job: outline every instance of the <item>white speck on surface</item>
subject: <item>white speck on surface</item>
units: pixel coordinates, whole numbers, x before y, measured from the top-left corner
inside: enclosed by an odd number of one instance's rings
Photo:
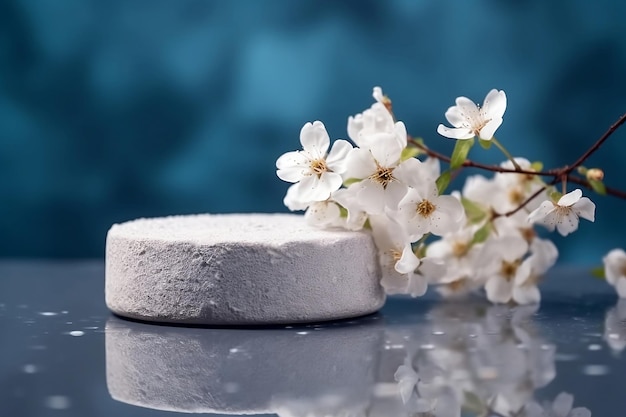
[[[435,345],[431,344],[424,344],[420,346],[421,349],[426,350],[431,350],[435,348]]]
[[[301,332],[297,332],[296,334],[301,335],[306,335],[310,333],[306,331],[299,331]]]
[[[32,364],[25,364],[22,369],[24,373],[29,374],[33,374],[38,372],[38,368],[36,365]]]
[[[598,351],[602,349],[602,346],[598,344],[592,344],[588,345],[588,350],[593,351]]]
[[[619,334],[615,333],[610,333],[609,335],[608,333],[608,338],[611,339],[612,339],[616,340],[620,338]]]
[[[433,331],[432,334],[435,335],[443,335],[446,333],[443,331]]]
[[[85,332],[77,330],[73,331],[71,331],[68,333],[70,336],[77,337],[83,336],[85,333]]]
[[[47,312],[40,312],[39,315],[44,316],[55,316],[59,313],[53,312],[45,311]]]
[[[60,395],[53,395],[45,398],[45,406],[51,409],[58,410],[63,410],[68,409],[72,406],[69,397]]]
[[[593,365],[588,365],[584,366],[582,371],[584,375],[593,376],[599,376],[606,375],[609,373],[609,369],[607,365],[603,365],[591,364]]]

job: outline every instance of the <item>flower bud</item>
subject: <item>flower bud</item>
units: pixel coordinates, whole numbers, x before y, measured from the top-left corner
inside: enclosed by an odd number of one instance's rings
[[[591,180],[596,181],[602,181],[604,177],[604,173],[601,169],[597,168],[592,168],[587,170],[586,174],[586,178],[591,181]]]

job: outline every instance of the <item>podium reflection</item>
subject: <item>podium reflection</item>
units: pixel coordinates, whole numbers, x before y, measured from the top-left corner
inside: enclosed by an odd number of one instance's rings
[[[536,307],[516,307],[493,306],[480,301],[435,304],[421,319],[394,321],[382,314],[351,321],[290,328],[252,329],[207,329],[157,326],[111,318],[107,324],[106,341],[107,386],[114,400],[141,407],[187,413],[250,414],[276,414],[280,416],[421,416],[437,417],[458,416],[533,416],[557,412],[567,415],[591,416],[589,410],[574,407],[574,397],[564,392],[548,403],[535,400],[535,391],[549,384],[555,377],[555,346],[541,336],[532,318]]]

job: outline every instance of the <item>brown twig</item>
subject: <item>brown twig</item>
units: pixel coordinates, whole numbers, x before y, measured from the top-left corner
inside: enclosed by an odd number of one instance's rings
[[[575,169],[581,166],[589,157],[599,149],[602,145],[620,126],[626,122],[626,112],[614,123],[609,128],[600,138],[573,163],[560,168],[543,171],[535,171],[519,169],[511,169],[502,167],[498,165],[492,165],[484,164],[467,159],[463,162],[462,167],[483,169],[491,172],[524,174],[538,176],[548,176],[553,178],[535,192],[517,207],[505,213],[494,213],[493,218],[504,216],[510,216],[516,213],[522,209],[548,188],[556,184],[561,181],[565,184],[568,181],[584,186],[588,188],[592,188],[589,182],[585,179],[580,178],[571,174]],[[430,156],[445,162],[450,163],[452,158],[431,149],[409,136],[409,142]],[[607,194],[626,199],[626,192],[610,187],[605,187]]]

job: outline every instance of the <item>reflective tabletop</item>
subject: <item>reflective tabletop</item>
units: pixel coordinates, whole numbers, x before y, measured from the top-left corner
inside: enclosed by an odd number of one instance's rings
[[[619,301],[611,288],[581,268],[561,268],[550,274],[544,283],[542,305],[521,307],[493,306],[479,298],[445,302],[432,293],[420,299],[390,297],[380,313],[356,319],[324,323],[263,328],[188,328],[132,322],[111,315],[104,305],[104,268],[102,262],[60,262],[0,262],[0,416],[171,416],[181,413],[300,416],[473,416],[626,417],[626,301]]]

